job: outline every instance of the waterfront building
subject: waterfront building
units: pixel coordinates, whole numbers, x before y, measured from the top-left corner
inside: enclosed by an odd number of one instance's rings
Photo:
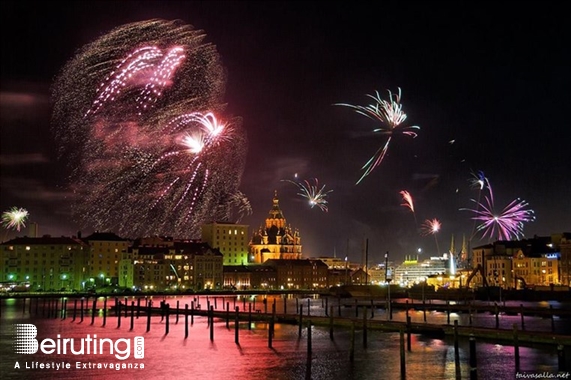
[[[248,256],[249,251],[248,226],[234,223],[224,222],[214,222],[202,225],[201,240],[206,243],[208,243],[210,247],[218,249],[223,255],[223,265],[247,265],[249,262]]]
[[[223,282],[223,256],[219,250],[211,248],[207,243],[196,241],[166,239],[165,244],[161,246],[161,241],[156,239],[139,239],[136,246],[132,247],[133,273],[133,286],[142,290],[178,290],[193,289],[197,290],[212,289],[221,289]],[[142,244],[152,242],[152,245]]]
[[[442,275],[448,273],[449,269],[449,258],[447,254],[442,255],[444,256],[434,256],[419,263],[418,258],[408,258],[394,269],[393,283],[397,283],[403,286],[411,286],[425,281],[427,277],[435,275]]]
[[[559,239],[560,257],[560,283],[565,286],[571,287],[571,233],[565,233],[560,235]]]
[[[42,237],[18,237],[0,244],[0,280],[4,286],[15,287],[20,290],[28,290],[33,291],[42,290],[46,291],[51,290],[83,290],[88,276],[88,268],[89,246],[80,239],[73,237],[52,237],[47,234]]]
[[[252,287],[252,270],[250,266],[242,265],[223,265],[223,289],[240,290],[246,290]]]
[[[263,266],[274,268],[276,277],[275,286],[279,289],[315,289],[326,288],[328,285],[327,275],[328,277],[328,269],[326,264],[319,260],[311,260],[307,259],[303,260],[293,259],[272,259],[264,261]]]
[[[302,259],[302,248],[300,235],[298,230],[286,224],[286,220],[279,206],[279,199],[275,190],[272,207],[269,212],[269,214],[265,221],[265,225],[261,227],[253,233],[249,246],[251,262],[258,264],[264,263],[268,260],[285,259]]]
[[[98,287],[109,285],[118,285],[119,281],[119,263],[123,256],[131,245],[131,240],[122,238],[111,232],[96,232],[82,239],[89,247],[89,260],[88,269],[90,282]]]

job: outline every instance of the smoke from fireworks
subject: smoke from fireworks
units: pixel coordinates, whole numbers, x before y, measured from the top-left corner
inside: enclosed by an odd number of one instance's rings
[[[135,237],[159,234],[194,237],[199,234],[201,224],[215,220],[228,220],[237,213],[236,221],[251,210],[248,200],[238,189],[245,164],[246,138],[239,118],[225,118],[222,98],[225,87],[225,74],[215,47],[203,42],[206,35],[179,21],[151,20],[121,26],[86,46],[65,65],[53,88],[54,108],[53,121],[55,137],[60,147],[60,157],[69,163],[71,168],[70,183],[77,197],[72,209],[82,227],[113,231],[127,237]]]
[[[302,182],[297,182],[290,180],[283,180],[281,181],[289,182],[297,186],[300,192],[297,194],[307,199],[311,208],[315,206],[319,207],[323,211],[328,212],[327,200],[325,198],[332,190],[325,191],[325,184],[321,188],[319,187],[318,178],[313,178],[314,184],[311,184],[307,179]]]
[[[485,178],[485,186],[488,190],[488,195],[485,196],[483,203],[478,200],[471,199],[476,205],[475,209],[464,208],[460,210],[472,211],[475,215],[472,219],[477,222],[480,222],[476,228],[476,232],[483,232],[482,239],[487,237],[490,239],[495,238],[498,240],[506,240],[517,239],[523,236],[524,222],[530,222],[535,220],[534,211],[530,209],[527,209],[528,203],[518,198],[512,201],[499,212],[496,211],[495,206],[493,190],[487,178]]]
[[[2,213],[2,222],[4,227],[8,229],[13,229],[19,232],[21,228],[26,226],[25,223],[27,221],[29,214],[27,210],[23,208],[14,207]]]
[[[352,108],[358,113],[381,123],[380,127],[372,131],[377,132],[388,136],[384,145],[380,147],[370,159],[361,168],[364,172],[356,184],[358,184],[378,166],[381,164],[387,152],[392,138],[397,134],[401,134],[413,137],[418,136],[414,130],[421,128],[417,126],[404,126],[403,124],[407,117],[406,113],[403,113],[401,101],[401,89],[399,88],[398,94],[394,94],[389,90],[389,100],[383,100],[377,91],[375,95],[366,95],[374,100],[374,103],[366,106],[354,105],[339,103],[335,105],[346,106]]]

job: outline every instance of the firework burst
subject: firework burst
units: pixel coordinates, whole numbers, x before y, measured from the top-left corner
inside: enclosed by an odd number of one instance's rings
[[[54,108],[53,121],[55,136],[60,148],[60,158],[71,165],[70,183],[77,197],[72,210],[83,228],[114,231],[126,237],[137,237],[157,234],[193,237],[199,233],[201,224],[213,220],[229,220],[236,212],[240,215],[251,212],[247,199],[238,189],[244,168],[247,141],[239,118],[223,117],[223,97],[226,77],[217,52],[213,45],[203,42],[206,35],[179,21],[149,20],[119,27],[81,49],[79,53],[64,66],[53,87]]]
[[[26,226],[25,223],[28,219],[29,215],[28,211],[24,208],[13,207],[2,214],[2,220],[3,226],[7,229],[13,229],[19,232],[21,228]]]
[[[314,184],[311,184],[309,180],[305,180],[302,182],[297,182],[290,180],[282,180],[291,183],[297,186],[300,192],[298,194],[307,200],[311,208],[315,207],[315,206],[319,207],[322,211],[326,212],[328,211],[327,200],[325,199],[328,193],[332,192],[333,190],[325,191],[325,185],[319,187],[319,183],[317,178],[313,179]]]
[[[506,240],[518,239],[524,236],[523,232],[524,222],[531,222],[535,220],[534,211],[526,207],[530,204],[518,197],[509,203],[499,212],[496,211],[493,191],[489,181],[485,178],[485,186],[488,190],[488,195],[485,196],[483,202],[472,199],[476,206],[474,209],[465,208],[460,210],[472,211],[475,216],[471,218],[478,223],[475,233],[482,232],[482,238],[488,237],[489,239]]]
[[[415,211],[414,206],[414,202],[412,196],[408,191],[404,190],[403,190],[398,193],[402,196],[402,201],[404,202],[400,205],[409,208],[410,210],[413,214],[415,225],[417,224]]]
[[[426,219],[424,223],[422,224],[421,229],[421,234],[424,236],[434,235],[438,256],[440,253],[440,251],[437,237],[437,233],[441,230],[442,226],[440,221],[438,219],[434,218],[432,219]]]
[[[389,90],[389,100],[383,100],[377,91],[374,95],[366,95],[372,99],[374,103],[366,106],[354,105],[339,103],[335,105],[346,106],[352,108],[358,113],[380,123],[381,127],[373,130],[374,133],[380,133],[388,136],[387,140],[361,168],[364,172],[357,182],[357,185],[378,166],[381,164],[387,152],[392,138],[397,134],[401,134],[413,137],[417,136],[416,130],[421,128],[417,126],[405,126],[403,125],[408,115],[402,110],[401,97],[401,89],[399,88],[398,94],[394,94]]]

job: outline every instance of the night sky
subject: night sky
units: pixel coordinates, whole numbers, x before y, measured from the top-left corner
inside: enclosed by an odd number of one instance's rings
[[[365,239],[369,240],[369,260],[380,261],[387,250],[398,261],[422,248],[424,257],[436,255],[435,236],[420,236],[419,227],[424,220],[438,218],[443,229],[435,235],[441,251],[448,251],[453,235],[458,250],[464,235],[468,240],[473,230],[472,213],[459,209],[472,206],[479,192],[470,187],[471,172],[483,171],[493,187],[496,203],[500,208],[518,197],[526,200],[537,218],[523,227],[526,238],[571,231],[571,134],[567,113],[571,108],[571,30],[567,11],[562,2],[520,3],[499,9],[496,5],[479,2],[379,2],[373,7],[358,2],[148,1],[109,1],[51,2],[9,1],[1,2],[2,54],[0,101],[1,149],[1,210],[22,206],[30,212],[29,222],[38,222],[40,234],[75,236],[80,228],[71,220],[65,163],[57,161],[56,147],[50,131],[51,116],[50,87],[64,65],[80,48],[122,24],[156,18],[179,19],[207,33],[206,41],[215,44],[227,71],[226,114],[242,117],[248,140],[247,163],[240,187],[252,204],[253,214],[241,221],[252,229],[260,227],[270,210],[275,189],[288,224],[300,230],[305,256],[347,256],[355,262],[361,259]],[[385,141],[385,137],[372,132],[379,125],[336,102],[363,106],[371,103],[367,95],[378,91],[386,100],[388,91],[396,92],[402,88],[402,102],[407,124],[421,126],[417,138],[395,136],[383,163],[357,186],[362,166]],[[310,207],[293,184],[282,181],[297,174],[300,179],[318,178],[326,187],[329,212]],[[401,190],[409,190],[415,201],[415,214],[402,205]],[[27,231],[4,232],[3,236],[24,236]],[[472,241],[472,246],[488,243],[478,235]]]

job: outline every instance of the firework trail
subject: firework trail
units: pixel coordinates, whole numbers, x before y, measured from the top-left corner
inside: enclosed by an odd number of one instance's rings
[[[483,202],[472,199],[470,200],[477,204],[475,209],[464,208],[460,210],[470,211],[474,213],[473,221],[480,222],[476,228],[475,233],[483,232],[482,238],[502,240],[507,240],[518,239],[524,236],[523,231],[524,223],[533,221],[535,220],[534,211],[530,209],[527,209],[528,203],[518,198],[512,201],[499,212],[496,211],[492,187],[487,179],[485,179],[485,186],[488,190],[488,195],[485,196]]]
[[[398,193],[403,197],[403,203],[400,205],[406,207],[410,209],[413,214],[413,215],[415,222],[415,227],[416,225],[416,217],[414,207],[413,199],[411,195],[408,191],[404,190],[403,190]]]
[[[423,236],[434,235],[435,241],[436,242],[437,254],[440,254],[440,251],[438,242],[436,234],[439,232],[442,226],[440,221],[438,219],[434,218],[435,219],[426,219],[424,223],[422,224],[421,229],[421,233]]]
[[[179,21],[150,20],[121,26],[84,47],[65,65],[53,86],[53,130],[60,149],[60,158],[70,165],[70,184],[76,196],[73,206],[74,215],[83,228],[112,231],[131,238],[158,234],[183,237],[196,237],[202,224],[214,220],[229,220],[235,214],[251,213],[249,202],[238,189],[244,168],[247,140],[239,118],[224,117],[225,73],[215,46],[203,42],[206,35]]]
[[[26,226],[25,223],[27,221],[29,214],[27,210],[23,208],[14,207],[2,213],[2,222],[3,226],[7,229],[13,229],[19,232],[21,228]]]
[[[471,171],[471,177],[469,180],[470,184],[470,188],[478,190],[478,196],[476,204],[480,204],[482,190],[486,187],[486,184],[488,184],[488,180],[485,176],[484,172],[480,170],[476,172]],[[475,219],[473,225],[469,241],[471,242],[476,233],[476,221]]]
[[[332,190],[325,191],[325,184],[321,188],[319,187],[318,178],[313,178],[314,184],[312,184],[307,179],[302,182],[297,182],[290,180],[283,180],[281,181],[289,182],[297,186],[300,192],[297,194],[307,199],[310,206],[312,208],[315,206],[319,207],[322,211],[327,212],[328,210],[327,201],[325,198]]]
[[[404,126],[403,124],[407,117],[406,113],[403,112],[401,101],[401,89],[399,88],[398,94],[394,94],[389,90],[389,100],[383,100],[377,91],[375,95],[366,95],[374,100],[374,103],[366,106],[353,105],[342,103],[335,104],[352,108],[358,113],[373,120],[381,123],[381,127],[373,130],[373,132],[377,132],[388,136],[384,145],[380,147],[370,159],[361,168],[364,172],[356,184],[358,184],[378,166],[380,165],[386,154],[391,140],[395,135],[400,134],[410,136],[414,138],[418,134],[414,131],[421,128],[417,126]]]

